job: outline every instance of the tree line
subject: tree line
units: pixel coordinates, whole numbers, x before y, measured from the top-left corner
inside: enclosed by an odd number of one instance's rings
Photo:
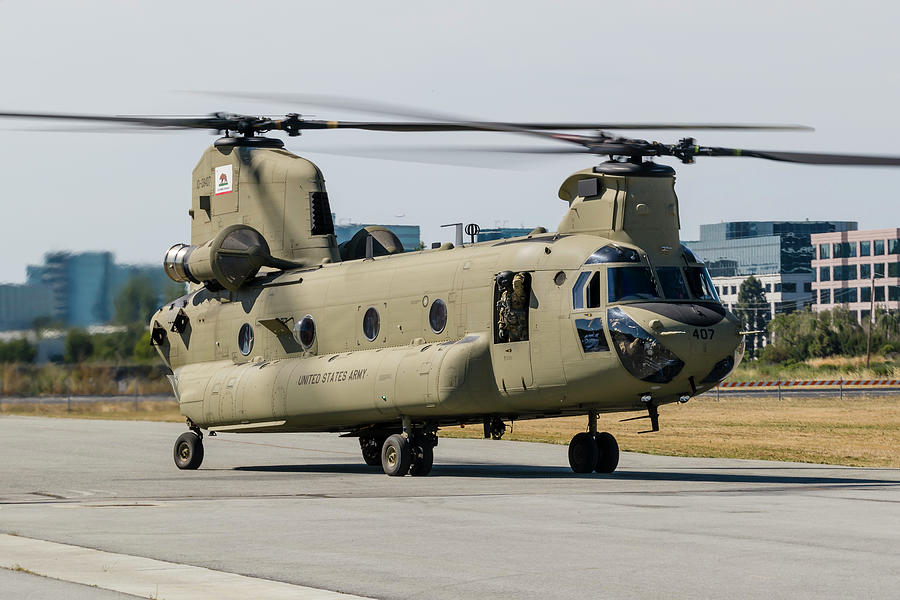
[[[150,343],[150,334],[147,324],[162,300],[179,297],[185,293],[183,285],[173,283],[160,291],[148,276],[136,276],[128,281],[114,300],[114,317],[112,323],[122,328],[119,332],[90,334],[85,330],[74,328],[67,331],[62,354],[51,358],[54,362],[79,363],[86,361],[119,362],[135,362],[144,363],[158,360],[158,355]],[[0,343],[0,363],[33,363],[37,356],[37,345],[25,338]],[[62,328],[62,324],[46,317],[35,319],[33,327],[35,339],[40,340],[48,330]]]
[[[745,330],[759,332],[746,335],[746,357],[773,363],[800,362],[813,358],[836,356],[864,356],[870,349],[872,354],[881,355],[890,354],[900,350],[900,316],[876,307],[873,322],[860,323],[855,313],[840,305],[828,310],[816,312],[807,307],[802,310],[781,312],[772,317],[762,284],[753,275],[742,283],[735,308]]]

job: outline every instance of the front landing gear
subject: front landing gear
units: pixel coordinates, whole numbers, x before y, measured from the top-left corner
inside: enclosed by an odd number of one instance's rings
[[[613,435],[607,432],[597,433],[597,416],[592,411],[589,415],[589,432],[582,432],[575,435],[569,445],[568,455],[571,468],[576,473],[589,473],[595,471],[599,473],[613,473],[618,465],[619,453],[618,445]]]

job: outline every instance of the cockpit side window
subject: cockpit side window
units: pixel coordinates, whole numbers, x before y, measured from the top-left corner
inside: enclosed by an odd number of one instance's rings
[[[586,304],[586,308],[597,308],[601,306],[601,274],[599,271],[594,273],[587,287]]]
[[[581,272],[578,277],[573,287],[572,293],[573,297],[573,309],[580,310],[584,308],[584,286],[591,274],[590,272]]]
[[[671,300],[686,300],[690,298],[686,283],[679,267],[658,267],[656,270],[665,298]]]
[[[686,267],[685,271],[688,285],[694,297],[701,300],[706,300],[720,302],[720,300],[713,285],[707,269],[702,266],[694,266],[690,267]]]
[[[626,267],[611,267],[607,269],[608,287],[608,303],[628,300],[645,300],[656,299],[660,297],[658,290],[651,271],[648,267],[638,266],[630,266]]]
[[[607,245],[594,252],[587,260],[585,264],[595,264],[617,262],[627,262],[638,263],[642,261],[640,255],[635,249],[621,247],[614,245]]]

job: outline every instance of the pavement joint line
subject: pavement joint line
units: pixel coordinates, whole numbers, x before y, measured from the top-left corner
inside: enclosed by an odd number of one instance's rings
[[[145,598],[151,597],[166,600],[242,600],[249,598],[264,598],[271,600],[371,600],[365,597],[248,576],[201,567],[103,551],[84,547],[0,533],[0,568],[25,571],[54,579],[93,586]]]

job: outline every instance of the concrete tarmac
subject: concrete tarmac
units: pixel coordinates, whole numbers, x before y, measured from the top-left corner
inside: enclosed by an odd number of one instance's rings
[[[390,478],[363,463],[356,440],[316,434],[219,435],[205,438],[206,460],[199,471],[179,471],[172,462],[172,445],[185,426],[179,424],[2,417],[0,427],[0,532],[375,598],[499,598],[654,597],[805,598],[896,597],[900,555],[900,471],[772,462],[668,457],[623,453],[615,475],[576,475],[568,468],[566,446],[496,441],[442,439],[435,451],[435,468],[428,478]],[[56,597],[61,582],[0,569],[0,597]],[[121,597],[103,590],[77,586],[77,598]]]

